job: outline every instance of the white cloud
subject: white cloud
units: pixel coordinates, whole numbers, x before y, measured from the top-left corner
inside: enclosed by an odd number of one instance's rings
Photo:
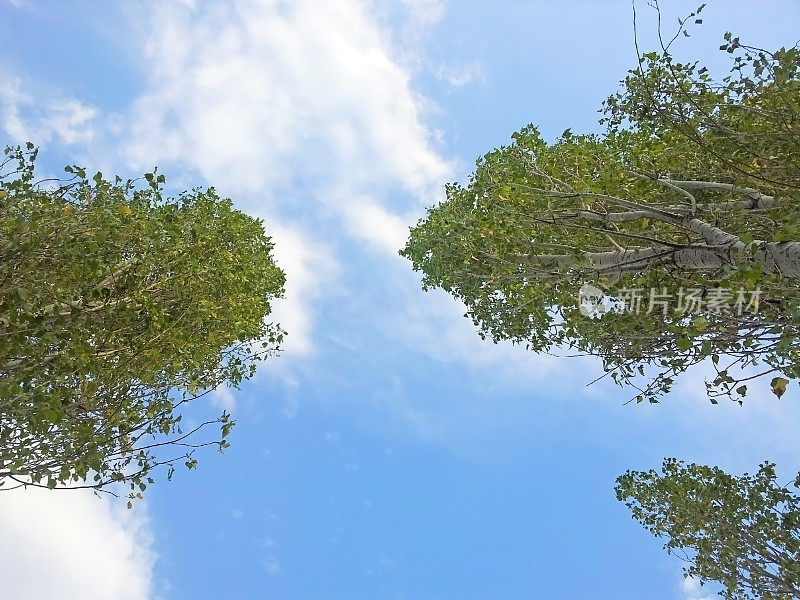
[[[144,504],[139,503],[130,511],[108,498],[98,498],[82,490],[50,491],[39,489],[0,491],[0,595],[17,600],[39,600],[43,598],[57,598],[61,600],[145,600],[151,597],[153,565],[155,558],[151,545],[151,534]]]
[[[296,397],[290,396],[285,401],[281,409],[281,414],[287,419],[291,419],[295,418],[299,410],[299,402]]]
[[[477,81],[484,81],[486,77],[485,69],[482,63],[476,62],[456,65],[454,64],[439,64],[433,70],[435,76],[439,79],[448,83],[451,87],[458,88]]]
[[[282,572],[282,568],[279,559],[274,555],[270,555],[261,560],[261,566],[268,574],[273,576],[278,575]]]
[[[73,98],[62,97],[36,86],[30,91],[20,78],[13,76],[6,72],[0,72],[3,77],[3,85],[0,89],[0,126],[14,143],[21,144],[29,141],[44,146],[54,140],[67,145],[86,144],[90,143],[94,137],[99,113],[97,109]],[[43,103],[42,98],[47,98]]]
[[[684,577],[681,582],[682,600],[715,600],[720,597],[714,593],[707,593],[708,589],[700,585],[700,581],[692,577]]]
[[[408,220],[392,213],[370,199],[365,197],[353,197],[342,203],[342,210],[346,218],[349,233],[354,237],[368,242],[377,249],[389,253],[393,258],[397,257],[399,251],[405,244],[408,232]]]
[[[730,401],[722,399],[719,406],[712,405],[705,394],[705,384],[700,382],[700,378],[713,379],[710,365],[705,365],[704,369],[685,375],[680,383],[685,394],[675,393],[676,402],[692,410],[692,420],[697,437],[696,446],[708,445],[709,462],[713,461],[733,471],[755,471],[759,462],[766,460],[774,461],[786,469],[800,469],[800,463],[797,458],[800,445],[796,432],[800,426],[800,407],[796,401],[796,396],[800,390],[792,389],[792,397],[776,398],[770,391],[769,376],[749,382],[750,390],[742,407]],[[717,440],[707,440],[708,432],[713,430],[718,436]],[[731,446],[721,443],[726,439],[736,439],[736,444]]]
[[[270,319],[280,324],[288,334],[282,347],[285,354],[302,356],[311,354],[314,350],[312,335],[313,302],[336,288],[334,284],[339,272],[339,266],[330,249],[323,244],[312,241],[310,235],[293,228],[268,225],[269,233],[275,241],[274,255],[277,264],[286,272],[287,278],[284,298],[275,302]]]
[[[220,410],[226,411],[230,413],[236,409],[236,399],[230,388],[226,386],[220,386],[212,391],[210,395],[212,406]]]
[[[370,5],[371,11],[377,21],[383,25],[384,37],[391,42],[393,59],[400,64],[411,70],[416,70],[424,67],[426,60],[425,43],[437,22],[441,20],[445,13],[445,0],[384,0],[371,0]]]
[[[91,142],[94,132],[91,124],[98,115],[97,110],[76,100],[60,100],[52,103],[49,107],[49,117],[45,119],[45,126],[51,128],[55,135],[65,144],[86,144]]]
[[[259,192],[262,205],[285,207],[291,197],[263,194],[300,176],[307,182],[322,179],[327,190],[331,182],[350,188],[366,184],[396,184],[420,194],[447,172],[447,165],[428,145],[429,134],[422,122],[419,100],[409,86],[410,74],[393,61],[383,32],[360,1],[325,3],[303,0],[288,4],[265,0],[234,3],[207,3],[197,10],[159,4],[152,34],[146,50],[151,76],[146,93],[136,102],[131,119],[134,126],[129,156],[142,167],[164,158],[196,167],[208,180],[233,191]]]
[[[443,17],[445,10],[445,3],[441,0],[401,0],[402,4],[409,9],[413,17],[420,25],[427,26],[433,25]]]

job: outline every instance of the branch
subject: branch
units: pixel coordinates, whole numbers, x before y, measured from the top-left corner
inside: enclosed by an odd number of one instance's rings
[[[738,186],[734,184],[700,181],[689,181],[665,179],[660,179],[657,181],[668,183],[678,188],[686,190],[727,191],[745,196],[750,200],[742,204],[743,207],[749,209],[761,209],[769,207],[775,203],[774,197],[765,194],[754,188]]]

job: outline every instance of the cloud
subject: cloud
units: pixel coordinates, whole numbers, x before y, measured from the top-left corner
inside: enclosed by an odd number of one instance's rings
[[[314,302],[335,289],[334,284],[339,272],[339,266],[330,249],[323,244],[312,241],[311,235],[297,229],[284,226],[268,226],[268,232],[275,241],[274,255],[277,264],[286,272],[287,278],[284,298],[275,302],[273,313],[269,317],[280,325],[288,334],[283,345],[284,354],[305,356],[314,352],[312,336],[312,318]]]
[[[151,77],[147,90],[135,103],[131,121],[134,125],[128,155],[134,163],[147,167],[155,158],[182,162],[198,169],[210,181],[236,192],[260,192],[259,203],[284,210],[287,204],[303,198],[263,194],[296,182],[296,178],[328,184],[333,182],[350,189],[355,185],[378,182],[398,184],[420,194],[447,172],[447,165],[428,144],[429,133],[422,123],[421,104],[410,86],[410,74],[392,60],[392,49],[387,45],[384,33],[361,2],[322,3],[306,0],[287,3],[253,0],[239,3],[205,3],[195,9],[159,4],[145,52]]]
[[[749,391],[741,406],[732,401],[721,398],[718,405],[711,404],[707,396],[705,382],[713,380],[716,372],[709,359],[680,376],[673,391],[660,407],[665,414],[658,417],[666,423],[670,421],[684,431],[683,449],[679,444],[671,453],[687,460],[717,465],[732,473],[753,472],[762,460],[770,460],[787,469],[800,469],[797,459],[800,444],[795,433],[800,425],[800,406],[787,395],[779,400],[770,392],[769,375],[749,382]],[[740,378],[741,373],[732,368],[731,375]]]
[[[261,560],[261,565],[268,575],[274,576],[282,573],[282,568],[279,559],[274,555],[269,555]]]
[[[230,388],[226,386],[220,386],[212,391],[210,395],[212,406],[220,410],[226,411],[230,413],[236,409],[236,399]]]
[[[4,83],[0,90],[0,126],[14,143],[21,144],[30,141],[38,145],[46,145],[54,140],[67,145],[90,144],[95,136],[99,113],[97,109],[76,99],[54,94],[40,86],[33,85],[7,73],[2,73]],[[41,98],[47,98],[43,103]]]
[[[700,584],[699,580],[692,577],[683,577],[680,588],[682,593],[682,600],[716,600],[719,596],[715,593],[706,593],[708,590]]]
[[[485,69],[482,63],[476,62],[456,65],[454,64],[439,64],[433,70],[435,76],[452,87],[459,88],[477,81],[484,81],[486,77]]]
[[[445,10],[445,3],[441,0],[401,0],[402,4],[409,9],[414,19],[419,25],[426,26],[430,26],[436,23],[443,17]]]
[[[0,595],[18,600],[38,600],[42,598],[58,598],[62,600],[104,600],[108,598],[119,600],[145,600],[151,597],[154,555],[150,529],[145,506],[139,502],[133,510],[128,510],[109,498],[98,498],[83,490],[53,491],[38,489],[0,491]]]
[[[408,220],[387,210],[367,197],[351,197],[343,206],[342,210],[345,216],[349,233],[354,237],[367,242],[376,249],[387,253],[395,259],[399,251],[404,245],[408,232]]]

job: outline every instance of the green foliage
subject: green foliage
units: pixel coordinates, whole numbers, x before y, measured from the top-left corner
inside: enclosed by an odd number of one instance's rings
[[[777,483],[774,465],[765,462],[755,475],[732,476],[717,468],[693,464],[687,465],[673,459],[666,459],[661,471],[629,471],[617,480],[616,492],[618,500],[625,501],[633,517],[657,537],[669,538],[665,546],[669,553],[677,553],[691,564],[684,572],[704,582],[715,581],[723,586],[722,597],[732,600],[800,598],[800,498],[797,493]],[[800,474],[792,486],[796,489],[800,486]]]
[[[483,337],[512,340],[538,352],[566,348],[601,357],[607,373],[618,383],[637,387],[637,400],[656,402],[685,370],[711,356],[717,375],[706,384],[712,403],[722,394],[741,402],[753,375],[779,374],[790,380],[800,376],[800,295],[797,284],[800,273],[800,54],[797,47],[770,52],[746,46],[728,36],[722,50],[732,55],[732,73],[716,83],[704,67],[676,62],[667,49],[642,55],[640,65],[624,80],[621,91],[605,101],[603,121],[608,129],[601,135],[579,135],[567,130],[552,144],[543,139],[533,124],[512,135],[512,143],[482,156],[467,184],[448,184],[445,202],[431,209],[413,229],[402,253],[423,275],[424,288],[440,287],[463,301]],[[586,282],[606,292],[610,309],[600,318],[587,318],[579,312],[578,292]],[[639,290],[644,298],[639,312],[619,310],[624,291]],[[690,292],[702,300],[703,311],[680,311],[675,299]],[[650,304],[650,290],[671,296],[670,305]],[[759,305],[743,311],[755,296]]]
[[[99,488],[114,482],[129,483],[132,497],[144,490],[154,467],[182,460],[192,469],[194,448],[211,444],[223,449],[233,423],[227,413],[185,431],[180,428],[181,407],[222,384],[235,386],[254,373],[257,361],[275,353],[283,335],[279,327],[266,322],[271,300],[283,294],[284,275],[271,258],[272,243],[264,233],[261,222],[233,209],[230,200],[220,198],[213,189],[189,191],[172,200],[161,195],[165,176],[149,172],[143,182],[107,180],[99,173],[90,178],[80,167],[66,167],[73,178],[55,188],[34,182],[35,151],[30,143],[26,150],[8,148],[0,177],[0,483],[24,482],[52,487],[84,485]],[[198,440],[197,431],[215,423],[221,430],[217,441]]]

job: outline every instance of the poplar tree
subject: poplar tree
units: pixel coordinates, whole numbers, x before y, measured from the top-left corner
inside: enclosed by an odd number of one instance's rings
[[[221,385],[236,386],[254,373],[257,361],[277,353],[283,332],[266,320],[273,300],[282,294],[285,276],[272,259],[273,245],[261,222],[234,209],[230,200],[220,198],[213,189],[187,191],[174,198],[164,197],[164,175],[149,172],[139,181],[108,180],[99,173],[89,177],[81,167],[67,167],[71,180],[37,183],[33,168],[37,152],[30,143],[26,149],[8,148],[0,176],[0,484],[104,488],[114,482],[127,484],[135,497],[152,482],[151,471],[162,464],[171,472],[177,463],[195,467],[194,449],[208,444],[223,449],[233,423],[228,413],[182,428],[181,417],[186,405]],[[219,428],[213,436],[204,435],[210,428]]]
[[[722,396],[741,402],[753,380],[763,376],[778,397],[800,373],[800,76],[800,54],[797,47],[769,51],[746,45],[728,32],[720,50],[730,57],[731,71],[719,80],[697,62],[679,63],[667,43],[657,52],[647,52],[603,106],[603,134],[578,134],[568,130],[551,143],[532,124],[513,134],[511,143],[482,156],[466,184],[449,183],[444,203],[431,208],[412,230],[402,253],[423,276],[424,288],[442,288],[463,302],[482,336],[519,343],[538,353],[564,349],[601,357],[606,374],[620,384],[635,387],[631,400],[657,402],[689,367],[710,358],[716,372],[706,385],[712,403]]]

